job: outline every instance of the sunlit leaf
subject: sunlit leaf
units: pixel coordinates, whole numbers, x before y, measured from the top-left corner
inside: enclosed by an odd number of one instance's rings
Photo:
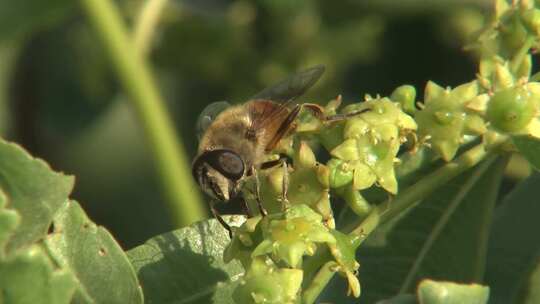
[[[239,262],[235,261],[225,264],[222,259],[222,254],[230,240],[227,232],[215,219],[195,223],[188,227],[154,237],[142,245],[128,251],[128,255],[138,275],[145,294],[145,303],[172,303],[182,300],[182,303],[233,303],[231,296],[235,285],[244,271]],[[239,221],[239,218],[232,217],[233,221]]]
[[[0,261],[0,287],[1,293],[0,302],[14,304],[31,304],[35,303],[52,304],[56,304],[69,303],[76,288],[76,283],[75,279],[68,270],[55,270],[55,267],[45,251],[38,245],[33,245],[28,248],[17,252],[5,260]]]
[[[423,304],[460,304],[464,303],[471,304],[486,304],[489,298],[489,289],[488,287],[476,284],[458,284],[451,282],[439,282],[431,280],[423,280],[418,287],[417,293],[419,302]]]
[[[68,176],[52,171],[46,163],[31,156],[24,150],[20,146],[0,140],[0,187],[8,199],[8,207],[18,212],[21,217],[21,223],[8,242],[6,250],[16,249],[34,242],[44,237],[55,213],[66,200],[72,189],[74,180],[72,176]]]
[[[79,284],[74,300],[79,303],[143,303],[142,292],[138,284],[136,275],[126,255],[107,230],[92,223],[76,201],[67,201],[54,218],[52,231],[48,236],[45,243],[50,253],[60,266],[70,270],[75,276]]]

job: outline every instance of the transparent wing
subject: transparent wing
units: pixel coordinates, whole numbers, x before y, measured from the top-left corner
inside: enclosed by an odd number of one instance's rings
[[[257,99],[261,100],[269,100],[278,104],[277,106],[270,103],[261,111],[257,111],[257,113],[252,113],[252,121],[251,130],[257,130],[262,129],[266,126],[283,120],[289,113],[289,107],[296,98],[304,94],[310,87],[314,85],[324,72],[326,68],[322,65],[318,65],[297,73],[271,86],[252,97],[251,100]]]
[[[202,111],[197,120],[197,134],[199,139],[201,138],[206,130],[218,115],[224,110],[232,106],[226,101],[217,101],[219,102],[214,102],[210,104]]]
[[[313,86],[325,71],[324,65],[317,65],[297,73],[265,89],[252,97],[251,100],[256,99],[262,99],[271,100],[279,103],[283,103],[291,101],[304,94],[309,88]]]

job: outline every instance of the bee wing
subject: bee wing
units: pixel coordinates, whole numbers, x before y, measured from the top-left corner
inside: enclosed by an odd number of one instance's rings
[[[210,104],[204,108],[204,109],[198,117],[196,125],[198,138],[200,139],[210,125],[219,114],[223,111],[231,106],[227,101],[218,101]]]
[[[251,128],[255,131],[265,127],[270,124],[276,124],[283,121],[289,113],[289,107],[295,99],[302,95],[311,87],[315,84],[325,71],[324,65],[317,65],[297,73],[265,89],[252,97],[250,100],[265,100],[272,101],[261,108],[259,107],[252,117],[252,124]]]
[[[309,88],[313,86],[322,75],[324,73],[325,69],[324,65],[317,65],[297,73],[265,89],[252,97],[251,100],[260,99],[272,100],[273,102],[284,103],[289,102],[304,94]]]

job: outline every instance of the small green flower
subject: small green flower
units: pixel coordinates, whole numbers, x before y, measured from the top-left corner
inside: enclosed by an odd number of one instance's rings
[[[299,292],[303,277],[303,271],[298,269],[278,268],[270,261],[262,257],[253,259],[253,260],[248,270],[233,293],[233,298],[236,303],[241,304],[282,304],[292,304],[298,302]]]
[[[350,237],[334,229],[332,233],[337,242],[328,244],[331,253],[337,262],[336,271],[347,278],[349,286],[348,292],[349,296],[351,294],[355,297],[359,297],[361,290],[359,281],[356,276],[360,265],[355,259],[356,246],[355,248]]]
[[[425,92],[425,99],[424,108],[415,115],[419,128],[418,135],[423,138],[429,138],[433,149],[446,161],[451,160],[455,155],[459,147],[463,140],[464,135],[480,135],[486,131],[483,121],[479,115],[469,109],[474,106],[481,107],[485,105],[478,105],[483,98],[478,96],[478,86],[476,80],[469,83],[459,86],[452,90],[443,88],[432,82],[428,82]]]
[[[329,206],[329,193],[328,184],[323,176],[327,170],[323,164],[317,163],[313,152],[305,142],[301,142],[293,157],[293,170],[288,174],[289,184],[287,192],[287,198],[291,204],[304,204],[309,206],[318,211],[325,210],[326,214],[320,214],[326,219],[324,220],[333,222],[333,216],[331,208],[322,207],[321,204],[325,204],[326,201]]]
[[[523,9],[521,13],[521,16],[524,24],[528,31],[530,31],[533,35],[540,36],[540,9],[530,8],[528,9]]]
[[[281,218],[277,218],[269,219],[268,226],[263,230],[265,234],[265,239],[252,251],[252,257],[256,257],[271,254],[273,259],[285,261],[290,267],[297,268],[301,267],[302,257],[305,255],[314,255],[316,248],[316,243],[332,243],[336,241],[327,227],[322,222],[322,216],[314,211],[309,207],[305,205],[293,205],[282,214]]]
[[[333,188],[338,188],[348,184],[352,182],[354,173],[354,168],[349,163],[344,161],[340,159],[333,158],[328,161],[327,166],[329,169],[329,186]]]
[[[510,4],[508,0],[495,0],[494,13],[491,19],[479,33],[473,43],[466,47],[469,49],[474,49],[483,58],[489,58],[497,55],[507,59],[513,58],[521,52],[524,47],[532,40],[537,40],[539,33],[539,18],[538,9],[535,8],[532,1],[514,1]],[[533,45],[533,47],[538,47],[538,45]]]
[[[370,111],[347,120],[343,132],[345,140],[331,151],[331,155],[337,159],[342,160],[348,171],[353,170],[353,187],[357,190],[368,188],[376,182],[390,193],[397,193],[397,183],[394,172],[394,165],[399,147],[406,139],[406,134],[416,129],[416,124],[413,119],[402,111],[399,104],[391,101],[387,98],[369,100],[363,103],[349,106],[344,109],[344,114],[361,109],[369,108]],[[344,186],[335,184],[334,186]]]
[[[390,97],[391,100],[399,103],[404,111],[408,114],[413,114],[416,110],[415,104],[416,102],[416,91],[414,87],[410,85],[402,85],[393,91]]]
[[[223,260],[227,263],[235,259],[239,260],[246,270],[251,263],[251,253],[257,244],[262,241],[263,238],[261,229],[259,224],[262,218],[261,216],[255,216],[257,217],[248,218],[239,228],[233,227],[233,238],[223,253]]]
[[[525,85],[497,92],[492,96],[488,104],[486,116],[491,125],[498,130],[508,133],[513,133],[521,131],[527,126],[538,113],[538,106],[540,102],[540,99],[529,91]]]

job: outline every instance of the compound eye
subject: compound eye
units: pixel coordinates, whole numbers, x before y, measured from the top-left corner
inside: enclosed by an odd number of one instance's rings
[[[243,176],[244,172],[244,163],[239,155],[231,151],[226,150],[222,150],[215,156],[217,157],[215,166],[212,166],[227,178],[233,180],[239,180]]]

